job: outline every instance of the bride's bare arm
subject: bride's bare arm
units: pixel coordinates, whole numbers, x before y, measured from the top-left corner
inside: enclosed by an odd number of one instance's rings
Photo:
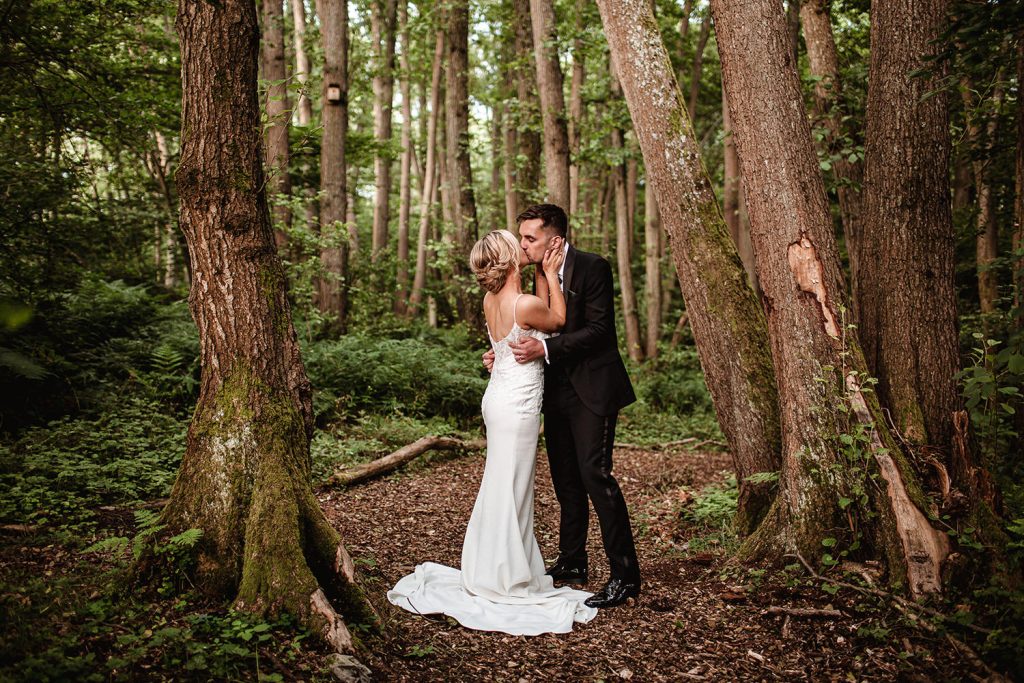
[[[558,246],[546,252],[542,265],[544,277],[538,279],[538,296],[527,296],[523,298],[519,318],[525,325],[546,332],[560,331],[565,322],[566,308],[564,296],[558,282],[558,271],[564,258],[564,250],[559,240]]]

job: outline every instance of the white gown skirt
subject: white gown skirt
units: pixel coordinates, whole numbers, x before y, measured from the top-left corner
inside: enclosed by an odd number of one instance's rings
[[[442,613],[452,617],[468,628],[522,635],[570,632],[574,622],[586,623],[595,617],[597,610],[582,603],[591,593],[569,588],[554,588],[551,577],[545,575],[545,566],[534,533],[534,478],[540,416],[533,401],[520,406],[508,400],[507,386],[499,392],[493,382],[485,394],[482,407],[488,435],[485,468],[479,492],[465,535],[460,570],[430,562],[418,565],[413,573],[403,577],[387,595],[390,602],[412,612],[422,614]]]

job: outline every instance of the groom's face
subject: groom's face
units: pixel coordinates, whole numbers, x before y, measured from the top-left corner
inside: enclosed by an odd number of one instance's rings
[[[545,252],[551,244],[556,235],[555,231],[543,226],[543,220],[538,218],[525,220],[519,224],[520,243],[530,264],[539,264],[543,259]]]

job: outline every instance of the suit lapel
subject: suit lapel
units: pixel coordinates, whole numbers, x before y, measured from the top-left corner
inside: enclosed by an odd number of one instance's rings
[[[563,272],[563,291],[567,299],[572,293],[572,279],[576,256],[576,250],[570,244],[565,259],[565,266]]]

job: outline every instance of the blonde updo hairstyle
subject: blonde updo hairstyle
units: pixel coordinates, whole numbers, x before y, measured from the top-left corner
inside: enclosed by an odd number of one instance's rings
[[[473,246],[470,256],[470,265],[479,285],[489,292],[496,293],[504,287],[511,273],[518,273],[521,254],[521,248],[514,235],[507,230],[502,229],[489,232]]]

